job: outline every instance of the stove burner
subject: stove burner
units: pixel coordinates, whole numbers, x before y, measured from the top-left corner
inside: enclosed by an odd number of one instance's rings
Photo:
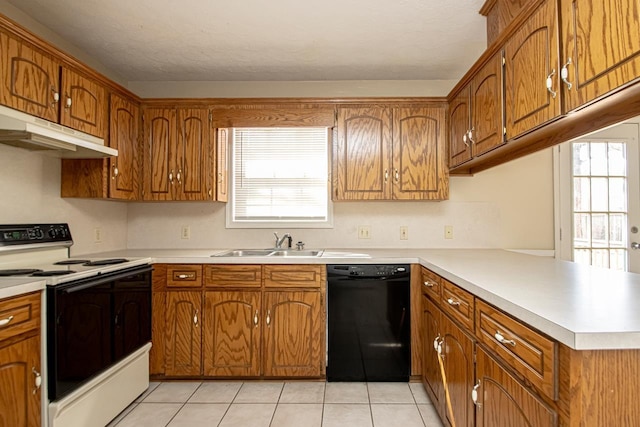
[[[75,271],[71,270],[50,270],[48,271],[42,271],[36,272],[31,275],[33,277],[41,277],[58,276],[70,274],[75,273]]]
[[[103,266],[107,265],[118,264],[126,262],[128,262],[128,260],[123,258],[115,258],[113,259],[109,259],[99,260],[87,262],[82,265],[87,266]]]
[[[81,264],[85,264],[90,262],[89,260],[77,259],[67,259],[69,260],[65,260],[59,261],[54,263],[54,265],[68,265]]]
[[[43,271],[39,269],[7,269],[3,270],[0,270],[0,277],[17,276],[23,275],[27,275],[38,272],[39,272]]]

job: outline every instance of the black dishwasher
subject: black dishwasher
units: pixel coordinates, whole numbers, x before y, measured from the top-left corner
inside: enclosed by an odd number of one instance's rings
[[[411,357],[410,338],[410,265],[385,265],[361,264],[359,265],[327,265],[328,288],[327,292],[328,342],[327,381],[408,381],[410,376]]]

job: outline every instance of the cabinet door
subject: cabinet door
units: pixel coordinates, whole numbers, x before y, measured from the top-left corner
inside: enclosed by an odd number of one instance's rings
[[[465,333],[445,315],[441,315],[443,344],[444,368],[456,426],[474,426],[474,406],[470,397],[470,393],[474,385],[474,343],[472,338]],[[449,412],[445,409],[446,419],[450,421]]]
[[[143,115],[144,123],[144,141],[143,150],[144,154],[143,175],[144,200],[174,200],[174,187],[177,183],[175,162],[173,157],[176,143],[176,113],[175,109],[150,108],[145,110]]]
[[[566,65],[571,88],[566,84],[562,84],[566,110],[570,111],[631,81],[637,79],[640,75],[640,0],[563,0],[560,2],[563,36],[563,62],[572,61]]]
[[[0,102],[10,107],[54,122],[58,122],[59,103],[55,97],[59,97],[59,76],[60,64],[51,57],[35,48],[29,44],[4,33],[0,33],[1,60],[0,69],[2,76],[2,88],[0,94]]]
[[[139,141],[138,137],[139,131],[139,107],[130,101],[112,93],[110,100],[110,121],[109,146],[118,150],[118,157],[109,157],[110,173],[109,198],[137,201],[140,188],[140,176]]]
[[[380,200],[389,199],[391,195],[391,140],[392,136],[391,127],[391,109],[375,107],[364,108],[339,108],[338,113],[338,136],[333,159],[336,187],[333,192],[333,200]]]
[[[471,140],[474,157],[483,154],[504,143],[503,128],[503,78],[502,53],[497,53],[475,76],[471,84],[472,107]]]
[[[260,307],[261,291],[206,291],[205,296],[204,354],[204,376],[260,376],[260,338],[264,315]]]
[[[442,200],[448,198],[448,170],[446,160],[446,144],[445,109],[438,107],[423,107],[419,108],[393,108],[393,141],[392,145],[393,161],[392,181],[393,185],[393,199],[404,200]]]
[[[538,397],[533,394],[512,377],[502,366],[486,353],[482,348],[478,348],[477,355],[477,377],[480,385],[478,391],[478,405],[476,405],[476,426],[481,427],[501,427],[522,426],[549,427],[557,425],[557,414]]]
[[[507,141],[557,117],[560,113],[560,97],[557,18],[557,2],[553,0],[546,0],[505,44],[505,93]],[[547,89],[547,79],[550,78],[551,88]]]
[[[4,426],[16,426],[37,427],[41,426],[41,394],[40,387],[35,387],[36,372],[40,374],[40,340],[38,335],[0,349],[0,415],[0,424]]]
[[[425,337],[424,343],[423,366],[423,383],[428,394],[435,407],[440,414],[445,408],[444,393],[441,374],[438,360],[437,353],[434,347],[434,341],[440,337],[441,325],[441,312],[431,300],[423,295],[423,321]]]
[[[170,376],[189,375],[201,375],[201,342],[202,334],[201,330],[202,296],[201,292],[189,292],[171,291],[166,293],[167,316],[166,331],[166,375]]]
[[[102,138],[106,137],[107,105],[106,90],[102,85],[70,69],[62,68],[61,91],[61,102],[60,123],[71,128]]]
[[[324,310],[321,303],[321,293],[316,291],[265,291],[264,296],[264,308],[266,312],[263,318],[265,323],[263,355],[265,376],[310,377],[318,377],[323,375],[324,335]]]
[[[175,152],[176,172],[175,178],[178,191],[176,199],[183,200],[207,200],[207,150],[209,146],[209,113],[207,109],[197,109],[179,108],[177,112],[178,129],[177,148]]]
[[[470,101],[470,88],[466,87],[450,102],[449,107],[450,132],[449,133],[449,165],[452,167],[459,165],[471,159],[471,148],[468,139],[468,132],[470,129],[470,116],[471,112]]]
[[[217,130],[216,147],[216,171],[215,175],[216,179],[216,200],[222,202],[228,202],[228,155],[229,133],[229,129],[222,128]]]

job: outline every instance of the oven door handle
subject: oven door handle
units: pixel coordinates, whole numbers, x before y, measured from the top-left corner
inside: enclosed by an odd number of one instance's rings
[[[98,278],[88,278],[86,283],[74,285],[72,284],[67,288],[62,291],[67,294],[81,291],[87,289],[127,277],[142,273],[148,272],[153,270],[153,267],[151,265],[147,265],[142,268],[133,269],[122,272],[119,274],[111,274],[102,276],[98,276]]]

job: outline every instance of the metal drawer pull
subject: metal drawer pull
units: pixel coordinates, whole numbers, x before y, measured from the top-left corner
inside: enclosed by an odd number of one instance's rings
[[[449,298],[448,300],[447,298],[447,303],[453,306],[460,306],[461,303],[460,302],[455,300],[451,298]]]
[[[548,76],[546,80],[546,87],[549,93],[551,94],[552,98],[555,98],[557,94],[552,88],[553,88],[553,82],[552,77],[556,74],[556,70],[554,68],[551,73]]]
[[[180,274],[176,277],[179,279],[183,279],[194,278],[195,276],[195,274],[191,273],[189,274]]]
[[[497,330],[494,336],[497,341],[502,344],[507,345],[507,344],[512,346],[513,347],[517,346],[516,345],[516,341],[512,340],[505,339],[503,335],[498,331]]]
[[[434,284],[428,281],[425,281],[424,284],[425,286],[430,288],[434,287]]]
[[[12,315],[7,318],[0,320],[0,326],[5,326],[11,322],[13,320],[14,316]]]
[[[41,375],[38,371],[36,371],[35,367],[32,367],[32,372],[35,376],[34,382],[35,386],[36,387],[32,390],[32,394],[36,394],[37,392],[40,388],[42,384],[42,380]]]
[[[478,382],[473,388],[471,395],[473,403],[477,406],[481,406],[482,405],[478,403],[478,390],[481,385],[480,379]]]

